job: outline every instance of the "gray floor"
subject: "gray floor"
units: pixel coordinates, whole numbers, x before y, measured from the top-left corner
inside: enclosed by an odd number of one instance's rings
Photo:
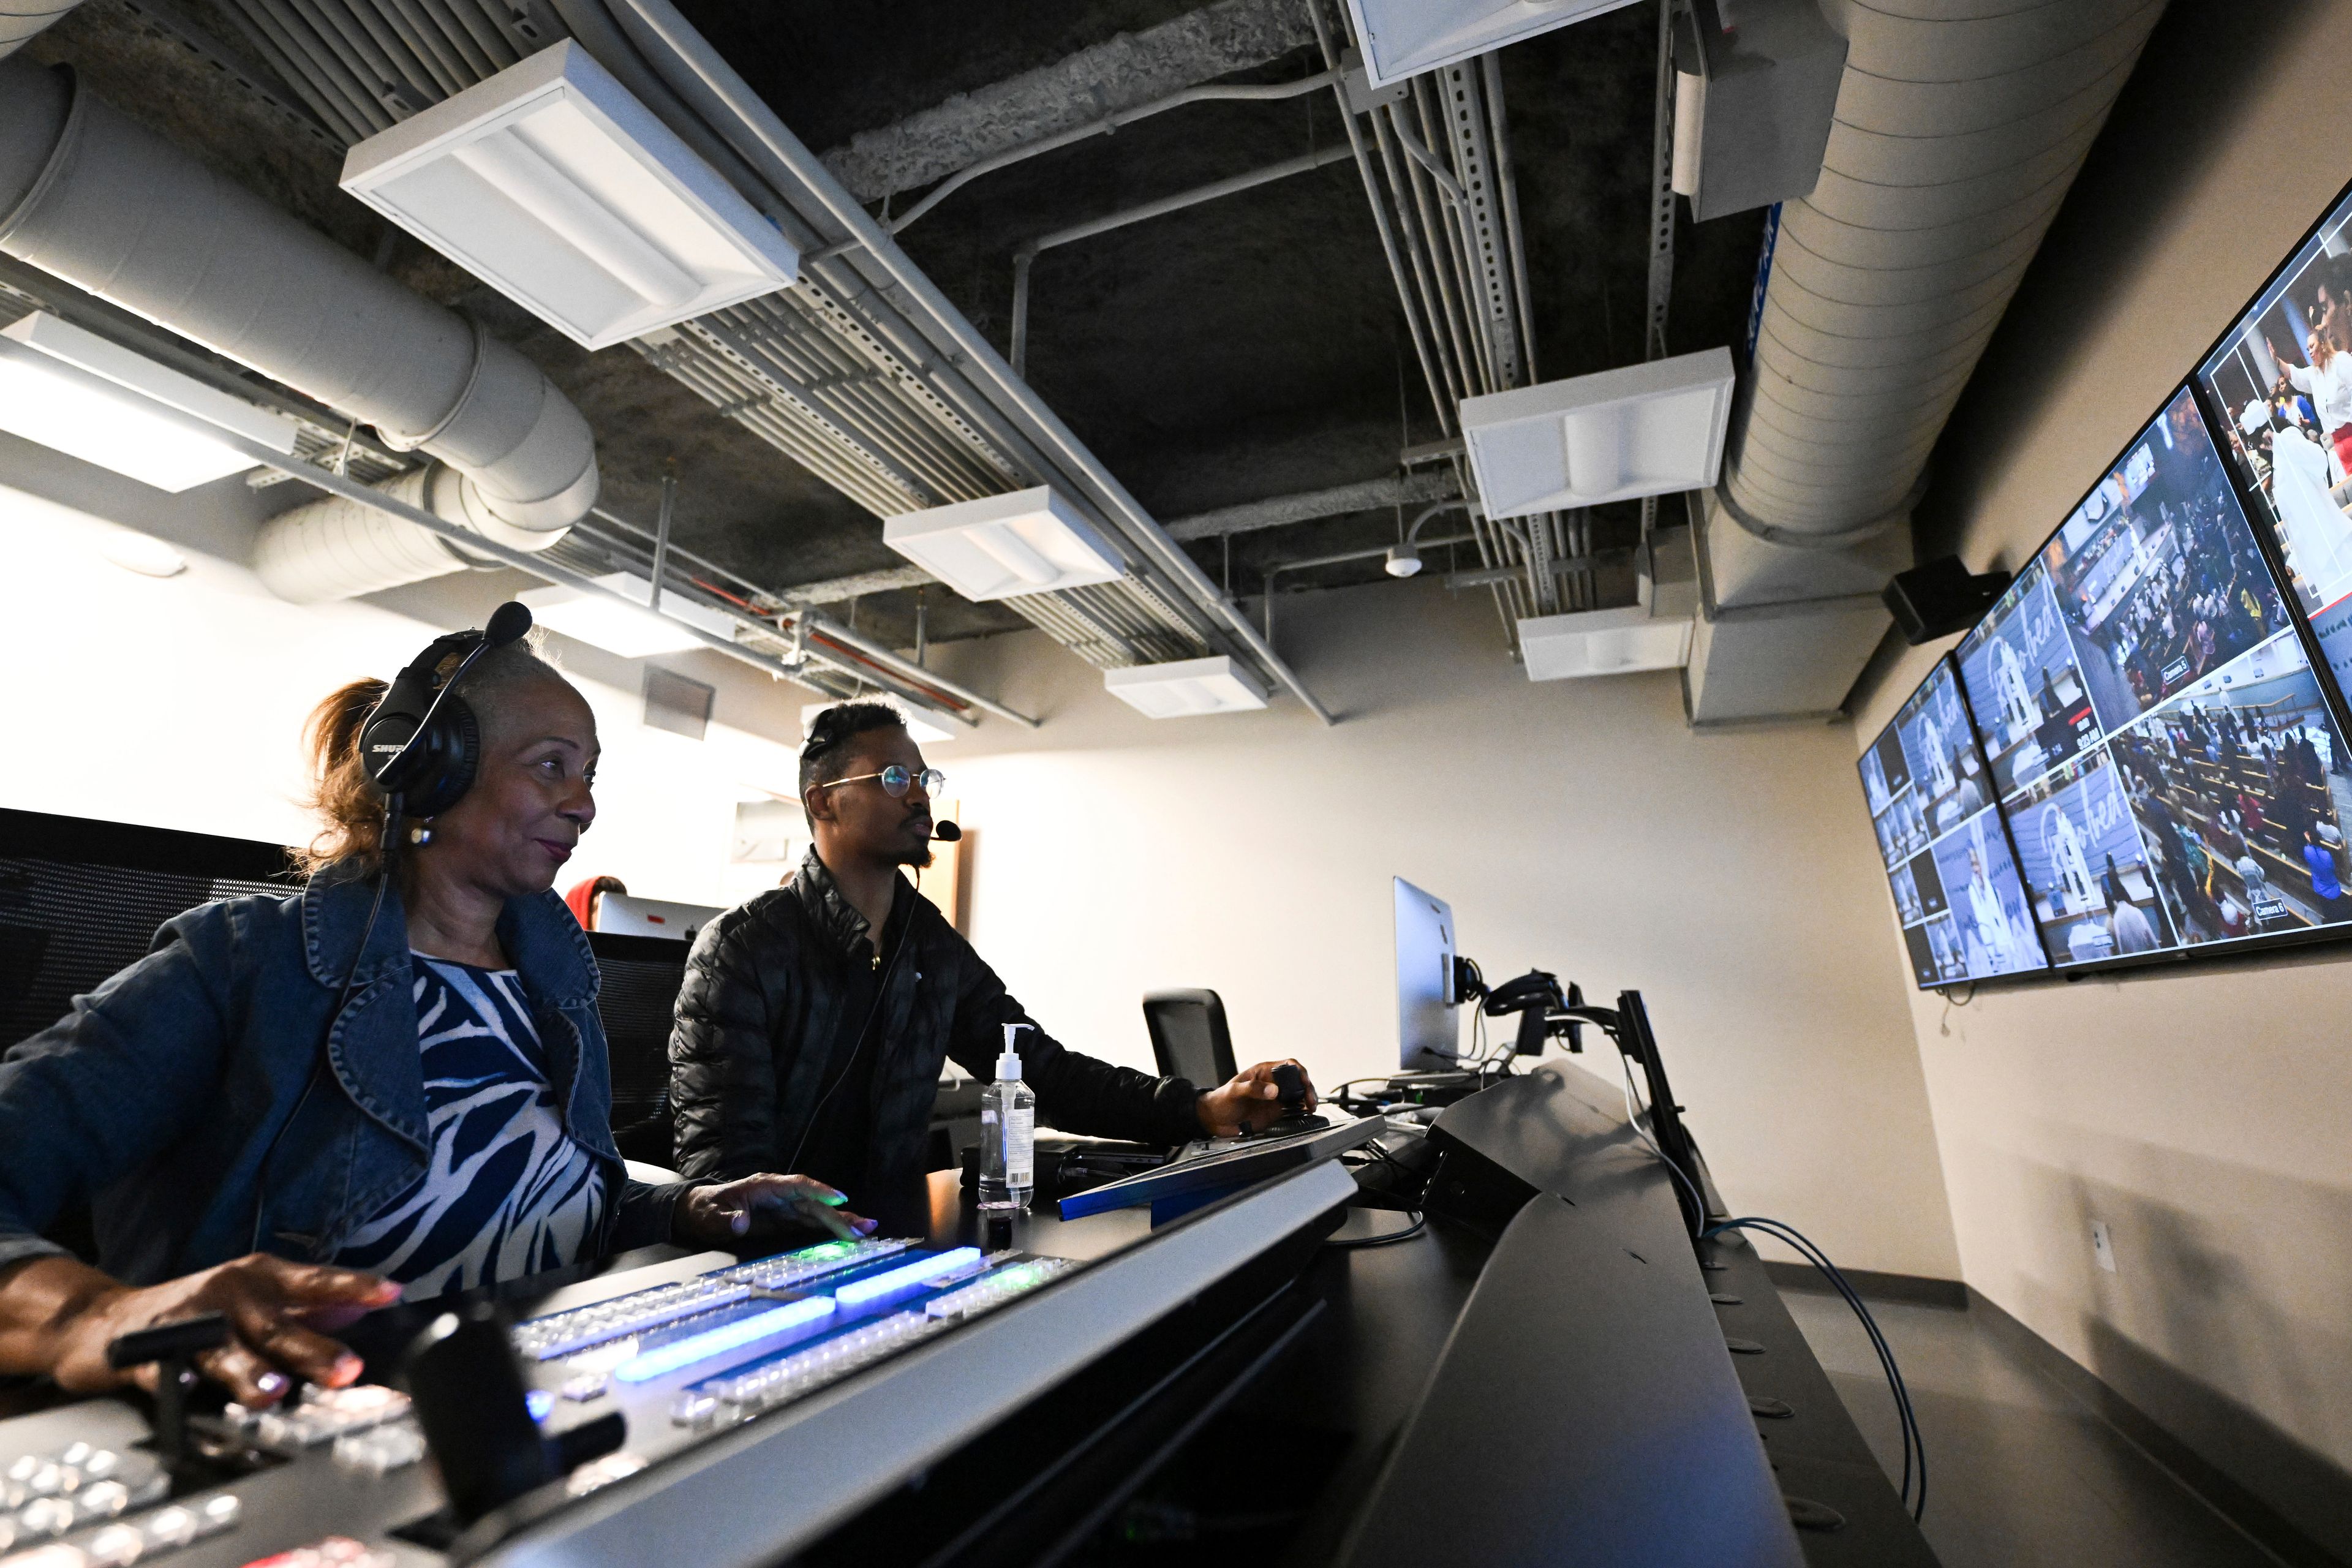
[[[1929,1463],[1929,1497],[1923,1529],[1946,1568],[2016,1568],[2042,1564],[2084,1568],[2276,1568],[2276,1561],[2056,1386],[2009,1354],[1961,1310],[1873,1301],[1871,1305],[1909,1387]],[[1900,1439],[1892,1398],[1866,1337],[1842,1299],[1809,1290],[1783,1289],[1783,1300],[1891,1477],[1899,1472]]]

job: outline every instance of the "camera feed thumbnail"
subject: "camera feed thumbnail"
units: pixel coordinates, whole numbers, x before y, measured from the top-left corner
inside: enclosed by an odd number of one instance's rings
[[[1973,979],[2042,969],[2047,966],[2017,868],[1997,815],[1989,807],[1933,844],[1929,849],[1950,905],[1947,921],[1956,949],[1961,971],[1947,979]]]
[[[2201,369],[2200,375],[2214,403],[2227,412],[2227,449],[2274,534],[2298,595],[2340,688],[2352,687],[2352,523],[2341,489],[2352,476],[2352,197],[2329,213],[2315,235],[2292,257]]]
[[[2288,631],[2112,738],[2109,747],[2145,851],[2154,889],[2181,944],[2200,944],[2292,932],[2352,921],[2352,901],[2346,898],[2346,823],[2352,820],[2352,785],[2342,744],[2300,640]]]
[[[2048,948],[2059,964],[2083,963],[2176,946],[2178,939],[2119,779],[2103,750],[2095,750],[2044,776],[2007,806],[2022,874]]]
[[[2046,966],[2027,899],[1991,800],[1988,776],[1949,662],[1941,663],[1857,763],[1916,982],[1923,989]]]
[[[1957,648],[1967,700],[1990,757],[1996,795],[2003,799],[2098,740],[2099,723],[2042,563],[2038,559],[2026,567],[1982,623]]]
[[[2289,624],[2283,601],[2189,390],[2184,387],[2049,541],[2040,556],[2103,729],[2111,731],[2250,650]]]

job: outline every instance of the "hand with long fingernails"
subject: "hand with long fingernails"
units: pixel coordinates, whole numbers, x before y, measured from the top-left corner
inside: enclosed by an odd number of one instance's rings
[[[730,1182],[691,1189],[680,1196],[673,1214],[673,1237],[681,1245],[730,1247],[745,1239],[763,1239],[795,1229],[821,1229],[845,1240],[873,1234],[877,1223],[846,1210],[845,1194],[806,1176],[761,1173]]]
[[[195,1358],[197,1372],[225,1385],[237,1401],[254,1408],[277,1404],[299,1378],[326,1387],[347,1387],[363,1373],[363,1363],[331,1335],[370,1311],[398,1302],[402,1288],[375,1275],[256,1254],[150,1288],[131,1288],[70,1258],[45,1255],[0,1270],[0,1373],[47,1373],[67,1392],[94,1393],[132,1383],[152,1389],[156,1373],[152,1366],[120,1372],[108,1364],[107,1344],[126,1333],[209,1313],[221,1313],[229,1325],[229,1342]]]

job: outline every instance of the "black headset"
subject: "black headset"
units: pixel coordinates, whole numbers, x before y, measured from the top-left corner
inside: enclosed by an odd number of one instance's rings
[[[449,809],[465,795],[478,773],[480,757],[479,724],[469,705],[454,692],[458,681],[484,654],[518,640],[532,625],[529,609],[511,601],[494,611],[484,630],[456,633],[434,639],[395,679],[362,724],[358,743],[362,764],[373,784],[402,815],[429,818]],[[437,679],[437,669],[453,653],[464,657],[446,681]]]
[[[385,805],[374,895],[302,1089],[293,1107],[272,1134],[256,1168],[256,1193],[248,1250],[260,1251],[269,1161],[326,1075],[328,1038],[351,996],[358,968],[382,910],[403,816],[435,816],[458,803],[475,780],[480,761],[479,722],[468,704],[453,692],[457,683],[484,655],[519,640],[533,624],[529,607],[511,600],[495,610],[483,628],[438,637],[404,668],[362,722],[357,743],[363,770]],[[436,681],[436,670],[454,653],[463,653],[460,662],[446,681]]]

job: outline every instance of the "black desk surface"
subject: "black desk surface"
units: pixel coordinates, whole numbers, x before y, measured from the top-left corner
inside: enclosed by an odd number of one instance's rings
[[[1321,1249],[1296,1288],[1321,1300],[1316,1328],[1202,1439],[1289,1508],[1284,1545],[1263,1560],[1302,1565],[1438,1563],[1696,1562],[1932,1568],[1934,1560],[1747,1244],[1733,1237],[1699,1246],[1723,1270],[1702,1275],[1662,1166],[1635,1143],[1601,1082],[1576,1069],[1549,1066],[1449,1110],[1445,1135],[1511,1172],[1536,1192],[1497,1237],[1433,1213],[1422,1234],[1391,1247]],[[983,1234],[950,1173],[889,1202],[891,1229],[944,1245],[1041,1245],[1062,1227],[1046,1214],[1024,1217],[1014,1238]],[[1793,1531],[1779,1501],[1783,1492],[1827,1503],[1848,1521],[1835,1532]],[[1353,1210],[1340,1236],[1375,1235],[1405,1223],[1395,1211]],[[1744,1395],[1778,1397],[1797,1409],[1792,1420],[1756,1423]],[[1766,1354],[1730,1357],[1725,1332],[1762,1342]],[[1149,1223],[1134,1211],[1106,1228],[1126,1234]],[[1296,1457],[1307,1436],[1324,1457],[1310,1467]],[[1738,1305],[1710,1306],[1708,1292],[1739,1296]]]

